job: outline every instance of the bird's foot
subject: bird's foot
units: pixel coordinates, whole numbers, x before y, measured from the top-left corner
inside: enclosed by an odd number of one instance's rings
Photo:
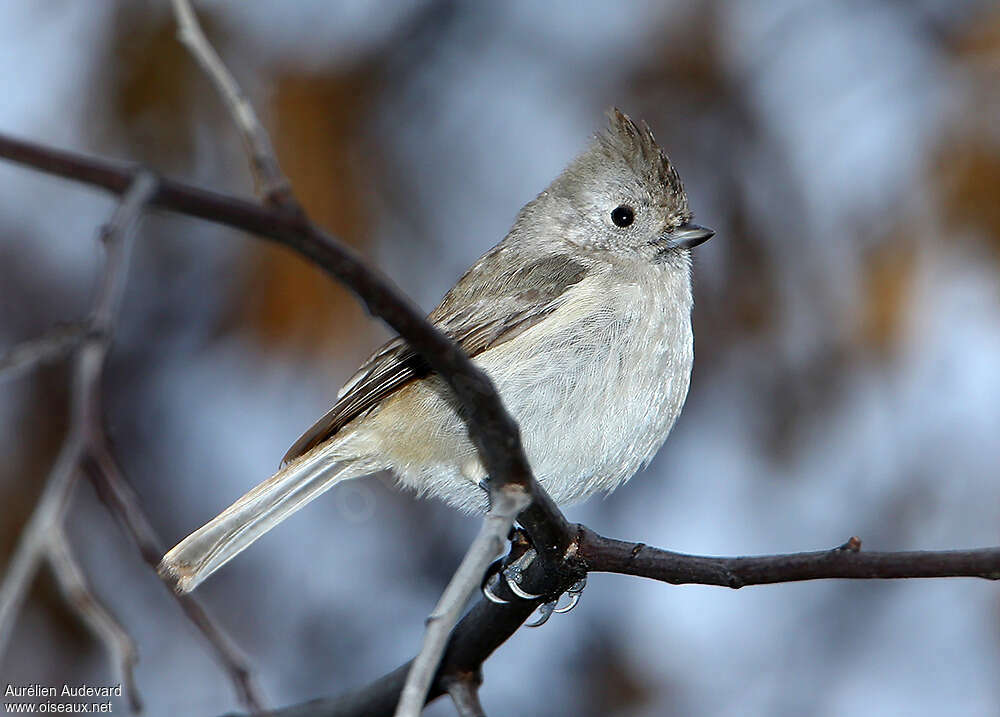
[[[536,551],[530,547],[525,548],[526,542],[519,530],[512,538],[512,553],[519,548],[524,551],[504,567],[502,559],[494,562],[487,571],[481,587],[484,596],[493,603],[506,604],[511,602],[497,595],[496,591],[502,580],[513,594],[524,600],[538,600],[544,596],[530,593],[521,587],[525,572],[537,555]],[[586,575],[574,584],[559,598],[542,603],[538,609],[538,618],[533,622],[526,624],[530,627],[538,627],[546,623],[553,613],[566,613],[573,609],[579,601],[586,584]],[[564,603],[562,598],[568,598]]]
[[[560,614],[566,613],[572,610],[578,603],[586,584],[586,577],[583,577],[571,586],[567,590],[564,594],[555,600],[549,601],[540,605],[538,609],[538,616],[534,622],[525,623],[529,627],[539,627],[547,622],[553,613]],[[564,604],[560,604],[565,597],[567,600]]]

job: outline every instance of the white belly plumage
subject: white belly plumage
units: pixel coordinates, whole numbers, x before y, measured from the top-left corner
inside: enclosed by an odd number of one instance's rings
[[[512,341],[501,344],[474,359],[494,380],[505,405],[519,423],[523,444],[536,477],[560,505],[617,487],[651,459],[666,438],[686,398],[693,359],[689,284],[672,286],[654,266],[631,283],[612,285],[599,276],[586,278],[567,293],[566,300],[553,314]],[[486,476],[460,420],[446,399],[448,391],[440,381],[410,385],[427,420],[414,422],[411,402],[390,402],[365,424],[372,429],[345,441],[355,451],[367,453],[364,443],[371,447],[373,461],[393,470],[402,483],[424,493],[432,493],[461,508],[480,511],[486,507],[486,494],[476,485]],[[405,421],[399,412],[405,404],[411,409]]]

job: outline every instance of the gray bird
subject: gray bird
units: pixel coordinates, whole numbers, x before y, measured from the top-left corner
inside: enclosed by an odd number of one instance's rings
[[[619,486],[649,462],[669,434],[687,396],[693,358],[691,266],[690,249],[709,239],[714,232],[694,224],[680,177],[644,122],[639,126],[614,109],[608,126],[570,166],[520,212],[509,234],[471,267],[431,313],[428,319],[456,342],[493,380],[508,411],[516,419],[534,476],[558,503],[567,504]],[[404,486],[439,497],[466,512],[487,509],[486,475],[447,386],[403,340],[396,338],[377,350],[341,390],[335,405],[290,448],[280,470],[164,555],[160,568],[184,592],[192,589],[270,529],[338,482],[390,469]]]

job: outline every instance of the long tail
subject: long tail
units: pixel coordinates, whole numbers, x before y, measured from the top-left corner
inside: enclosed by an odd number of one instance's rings
[[[316,449],[283,467],[272,477],[256,486],[223,512],[179,543],[164,556],[158,567],[159,574],[173,582],[178,592],[189,592],[222,566],[283,520],[337,483],[369,473],[352,460],[340,461],[327,450]]]

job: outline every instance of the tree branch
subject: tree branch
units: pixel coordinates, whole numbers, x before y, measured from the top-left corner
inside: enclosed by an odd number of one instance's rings
[[[178,27],[178,38],[186,46],[212,82],[230,113],[245,145],[258,192],[266,203],[293,209],[299,207],[291,191],[290,183],[281,170],[268,135],[248,99],[213,47],[208,41],[188,0],[171,0]]]
[[[127,526],[146,560],[155,568],[162,550],[149,550],[158,542],[137,500],[122,476],[109,449],[101,414],[101,387],[104,367],[127,279],[136,225],[143,209],[157,191],[157,181],[151,173],[136,171],[111,221],[99,231],[107,250],[107,259],[88,321],[78,324],[71,333],[59,328],[36,342],[38,349],[20,347],[12,352],[39,361],[77,345],[70,427],[41,498],[7,567],[0,591],[0,656],[10,635],[17,615],[41,561],[47,559],[66,598],[104,643],[122,675],[131,709],[138,711],[142,705],[131,670],[137,657],[133,641],[114,616],[93,594],[65,539],[62,523],[80,468],[88,469],[97,485],[120,499],[109,504]],[[186,614],[206,637],[235,686],[240,703],[253,712],[261,710],[260,692],[246,664],[196,601],[178,597]],[[12,363],[26,368],[26,358]]]
[[[478,693],[478,688],[482,681],[481,674],[476,673],[452,677],[445,682],[446,689],[451,698],[460,717],[485,717],[485,713],[479,700]]]
[[[91,440],[88,457],[82,466],[101,499],[135,544],[143,560],[155,572],[164,551],[162,542],[154,530],[131,485],[125,477],[110,447],[102,424]],[[215,623],[199,600],[194,595],[177,593],[171,586],[164,584],[185,615],[206,640],[235,689],[239,701],[252,713],[261,713],[266,703],[262,691],[246,659],[223,631]]]
[[[1000,580],[1000,548],[954,551],[893,552],[861,553],[857,537],[832,550],[756,557],[708,557],[675,553],[637,543],[608,539],[580,525],[574,527],[578,537],[572,544],[570,561],[583,561],[588,572],[606,572],[640,576],[675,584],[700,584],[736,588],[745,586],[830,578],[871,579],[966,577]],[[449,691],[449,686],[463,675],[477,674],[491,653],[517,631],[539,603],[522,601],[500,606],[481,599],[463,619],[452,634],[437,677],[428,694],[428,702]],[[268,713],[274,717],[389,717],[402,684],[409,663],[362,688],[338,697],[314,700]],[[535,593],[543,590],[533,564],[529,569],[527,589]],[[564,590],[574,578],[571,573],[561,585]]]
[[[142,712],[142,701],[135,682],[134,668],[139,658],[133,639],[110,610],[95,595],[87,582],[82,569],[73,555],[61,526],[56,526],[49,535],[48,558],[53,572],[66,600],[106,646],[113,662],[117,667],[131,711]]]
[[[941,551],[861,552],[861,541],[855,537],[833,550],[751,557],[708,557],[682,554],[634,543],[606,538],[580,525],[579,555],[591,572],[608,572],[649,578],[673,584],[696,584],[722,586],[736,589],[746,586],[824,579],[890,579],[964,577],[1000,580],[1000,548]]]
[[[428,620],[425,638],[406,683],[397,712],[398,717],[417,717],[422,709],[427,691],[437,667],[449,634],[488,565],[500,551],[492,535],[499,525],[501,542],[518,512],[532,503],[530,495],[543,493],[540,488],[533,491],[534,482],[521,446],[516,424],[505,411],[489,379],[449,340],[437,341],[440,352],[446,350],[458,359],[462,374],[442,374],[468,412],[479,411],[484,405],[495,415],[482,417],[484,430],[488,421],[503,422],[507,437],[505,446],[498,440],[495,446],[476,440],[480,425],[475,416],[467,422],[467,427],[491,478],[490,496],[493,509],[486,518],[481,533],[469,550]],[[215,84],[243,136],[252,167],[257,178],[258,194],[263,194],[264,203],[283,207],[306,223],[306,214],[292,194],[290,183],[281,171],[269,137],[244,94],[202,31],[188,0],[173,0],[173,6],[180,30],[179,35]],[[514,455],[519,465],[508,465],[499,473],[493,472],[498,466],[486,452],[494,449]],[[417,313],[411,326],[433,338],[434,328]],[[541,560],[552,561],[554,555],[543,535],[537,535],[546,548]],[[459,385],[471,379],[469,387],[477,396],[463,397]],[[424,353],[416,343],[409,342],[434,367],[433,356]],[[557,514],[554,504],[548,501],[551,515]],[[386,286],[379,292],[380,298],[392,287]],[[540,531],[545,524],[540,522],[535,529]],[[407,341],[411,338],[397,327]],[[527,516],[529,524],[535,516]],[[401,294],[391,298],[404,299]]]
[[[540,552],[569,532],[569,525],[548,496],[535,484],[520,442],[518,426],[504,409],[491,381],[451,340],[426,320],[423,313],[382,273],[366,266],[357,254],[297,213],[278,207],[268,208],[247,200],[163,178],[149,204],[249,232],[290,248],[350,289],[368,310],[397,332],[446,380],[460,402],[469,427],[470,437],[482,456],[493,491],[510,483],[520,484],[532,497],[532,505],[518,517]],[[137,172],[142,171],[138,167],[46,147],[0,134],[0,157],[52,174],[96,186],[117,194],[124,192]]]
[[[0,656],[2,656],[24,599],[42,560],[51,557],[53,569],[76,566],[65,560],[57,541],[67,505],[71,497],[80,462],[87,448],[88,427],[99,421],[99,393],[114,320],[120,307],[136,227],[143,208],[155,192],[156,180],[150,173],[139,172],[132,179],[109,224],[102,228],[100,235],[107,247],[107,260],[88,323],[87,338],[76,352],[71,400],[70,427],[42,494],[8,564],[0,590]],[[59,576],[61,584],[75,584],[74,576]],[[108,648],[113,652],[119,648],[112,644]],[[52,554],[53,545],[57,552]]]
[[[46,555],[48,533],[62,518],[64,507],[71,494],[75,476],[76,464],[82,448],[82,432],[74,426],[64,440],[53,467],[48,476],[42,495],[20,537],[17,545],[6,566],[0,590],[0,660],[5,653],[18,614],[40,564]]]
[[[499,491],[500,500],[494,502],[485,518],[478,534],[428,619],[423,644],[409,671],[396,712],[396,717],[418,717],[424,706],[429,688],[434,678],[451,633],[471,597],[475,594],[489,565],[502,554],[506,539],[516,517],[527,505],[530,499],[517,485],[511,485]]]
[[[0,382],[17,378],[38,365],[60,359],[76,348],[85,337],[87,329],[85,323],[71,323],[55,326],[41,336],[27,340],[13,347],[0,357]]]

